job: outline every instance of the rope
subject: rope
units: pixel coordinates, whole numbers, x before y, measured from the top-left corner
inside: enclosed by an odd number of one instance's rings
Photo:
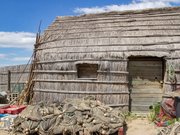
[[[33,79],[35,75],[34,74],[33,70],[35,69],[36,65],[36,54],[37,48],[38,48],[40,44],[39,45],[40,41],[40,33],[41,32],[37,33],[36,37],[36,41],[34,46],[35,48],[31,58],[33,59],[31,64],[30,73],[28,78],[28,82],[26,86],[26,87],[23,92],[19,97],[19,101],[18,102],[17,100],[18,104],[24,104],[22,103],[26,100],[24,99],[27,99],[27,103],[29,104],[32,103],[33,93],[32,88],[33,90],[34,82],[32,82]]]

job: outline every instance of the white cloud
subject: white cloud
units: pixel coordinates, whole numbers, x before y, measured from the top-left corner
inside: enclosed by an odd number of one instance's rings
[[[19,61],[24,62],[22,61],[27,61],[31,58],[29,57],[15,57],[10,60],[15,61]]]
[[[35,41],[36,34],[35,33],[25,32],[0,32],[0,48],[18,48],[33,49]]]
[[[171,4],[176,4],[180,3],[180,0],[133,0],[132,2],[128,4],[116,5],[108,5],[101,7],[94,7],[80,8],[76,8],[74,11],[75,13],[84,14],[97,13],[113,11],[117,11],[134,10],[143,9],[152,8],[169,7],[173,5]]]

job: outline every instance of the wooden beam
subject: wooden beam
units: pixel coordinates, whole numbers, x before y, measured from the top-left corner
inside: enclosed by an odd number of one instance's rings
[[[69,71],[65,71],[53,70],[35,70],[32,72],[37,73],[55,73],[59,74],[72,73],[77,73],[77,71],[72,71],[74,70]],[[97,72],[100,73],[105,74],[109,73],[116,74],[129,74],[129,72],[125,71],[102,71],[98,70]],[[88,77],[87,79],[89,79]]]
[[[80,59],[79,60],[77,59],[73,59],[75,60],[69,59],[65,59],[67,60],[60,60],[46,61],[39,61],[35,62],[38,64],[42,64],[55,63],[59,63],[63,62],[61,63],[66,62],[77,62],[90,61],[100,61],[98,62],[103,61],[117,61],[126,62],[129,60],[127,59],[82,59],[84,60]]]
[[[125,71],[101,71],[99,70],[96,72],[104,74],[110,74],[108,73],[115,74],[129,74],[129,72]]]
[[[116,92],[110,91],[110,92],[96,91],[72,91],[62,90],[58,90],[44,89],[35,89],[32,91],[37,92],[41,92],[50,93],[54,93],[69,94],[98,94],[105,95],[120,94],[124,94],[122,95],[126,94],[124,95],[128,94],[129,96],[129,92],[122,92],[118,91],[120,92]]]
[[[129,104],[108,104],[106,105],[112,107],[116,107],[121,106],[119,107],[125,106],[129,106]]]
[[[78,80],[97,80],[97,78],[78,78]]]
[[[72,73],[73,74],[78,72],[76,71],[72,71],[74,70],[69,71],[65,71],[55,70],[35,70],[32,72],[37,73],[51,73],[55,74],[53,73],[61,74]]]
[[[132,106],[133,106],[136,107],[134,106],[141,107],[149,107],[150,105],[137,104],[132,104]]]
[[[106,84],[124,84],[124,85],[129,83],[126,81],[101,81],[87,80],[55,80],[41,79],[35,79],[32,81],[37,82],[50,82],[51,84],[51,82],[66,83],[91,83]]]

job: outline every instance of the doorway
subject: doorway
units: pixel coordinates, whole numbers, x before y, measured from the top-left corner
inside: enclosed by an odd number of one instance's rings
[[[130,86],[129,84],[130,94],[130,111],[133,112],[145,112],[149,110],[149,106],[156,102],[157,102],[161,101],[163,92],[162,87],[164,75],[164,61],[162,58],[152,57],[130,57],[129,60],[128,68],[129,70],[129,78]]]

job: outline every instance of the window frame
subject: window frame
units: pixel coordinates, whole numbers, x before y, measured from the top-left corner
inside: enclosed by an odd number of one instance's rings
[[[99,65],[95,63],[79,63],[79,64],[76,64],[76,70],[77,70],[77,79],[79,79],[79,80],[97,80],[97,77],[98,77],[98,69],[99,69]],[[89,68],[91,68],[90,66],[94,66],[94,67],[91,67],[94,68],[93,70],[97,72],[95,72],[97,74],[95,75],[96,77],[83,77],[83,76],[82,77],[80,76],[80,72],[79,72],[80,69],[78,69],[83,67],[83,65],[86,65],[87,66],[87,65],[90,65]],[[85,68],[85,66],[84,67]],[[82,66],[82,67],[81,66]],[[95,69],[95,70],[94,69]],[[88,75],[87,76],[88,76]]]

